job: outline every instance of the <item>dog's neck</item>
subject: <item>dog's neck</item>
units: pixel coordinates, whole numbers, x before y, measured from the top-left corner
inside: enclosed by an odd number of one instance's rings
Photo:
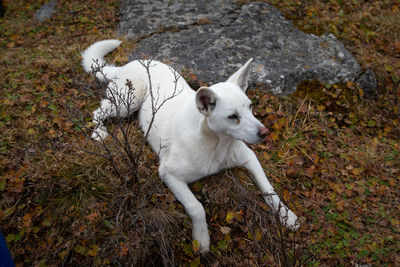
[[[209,150],[214,150],[218,153],[215,155],[215,160],[220,161],[218,162],[224,161],[227,159],[226,158],[231,150],[232,145],[236,140],[236,139],[228,135],[224,134],[220,134],[216,133],[210,129],[208,125],[207,120],[204,116],[201,123],[200,132],[201,130],[200,136],[205,136],[204,140],[208,141],[203,145],[207,146],[207,145],[214,148]]]

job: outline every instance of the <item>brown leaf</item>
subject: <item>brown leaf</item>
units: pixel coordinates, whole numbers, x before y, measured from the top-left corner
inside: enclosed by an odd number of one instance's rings
[[[287,202],[290,200],[291,194],[288,190],[285,189],[285,191],[284,189],[282,193],[284,201]]]
[[[343,211],[345,206],[346,206],[346,204],[345,200],[342,199],[338,201],[337,200],[336,207],[339,211]]]
[[[286,175],[288,176],[292,176],[296,174],[297,174],[298,168],[296,165],[293,165],[289,167],[285,172]]]
[[[307,168],[304,172],[304,173],[307,177],[312,178],[315,171],[315,167],[313,164],[311,167]]]
[[[23,217],[23,224],[27,227],[31,226],[32,220],[32,215],[28,213],[29,214],[25,214]]]
[[[94,212],[92,213],[91,214],[86,216],[85,218],[89,220],[89,221],[93,221],[98,217],[98,213]]]
[[[303,105],[305,104],[301,105],[300,104],[299,111],[299,112],[304,113],[308,111],[308,109],[307,105]]]

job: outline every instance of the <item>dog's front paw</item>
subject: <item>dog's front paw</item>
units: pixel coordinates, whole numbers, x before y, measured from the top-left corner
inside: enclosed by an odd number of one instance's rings
[[[289,209],[285,208],[281,208],[280,213],[281,222],[285,225],[284,226],[294,231],[296,231],[299,229],[300,225],[300,224],[298,221],[298,217]]]
[[[204,238],[199,238],[202,240],[195,239],[199,241],[199,249],[201,253],[205,253],[209,252],[210,246],[210,239],[208,235]]]
[[[210,245],[210,239],[207,228],[203,229],[195,229],[194,227],[193,232],[193,238],[194,240],[198,240],[199,244],[199,249],[201,253],[205,253],[209,251]]]

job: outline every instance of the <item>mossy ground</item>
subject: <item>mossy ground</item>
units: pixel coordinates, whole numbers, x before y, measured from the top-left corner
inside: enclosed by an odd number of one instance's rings
[[[362,89],[351,83],[340,85],[324,85],[314,81],[304,82],[293,96],[282,98],[252,87],[249,92],[257,117],[272,130],[267,141],[253,146],[271,181],[286,203],[301,217],[302,225],[298,233],[291,233],[277,226],[247,173],[240,169],[224,172],[195,183],[191,187],[206,209],[212,243],[211,254],[200,255],[191,239],[190,222],[183,209],[158,178],[156,155],[146,146],[138,172],[141,178],[135,182],[130,175],[130,169],[121,156],[116,157],[117,172],[108,159],[98,155],[104,151],[85,137],[81,130],[82,124],[90,121],[91,112],[98,104],[103,87],[80,68],[80,52],[97,40],[114,38],[118,17],[118,0],[96,1],[59,0],[57,14],[44,24],[33,21],[34,12],[46,1],[24,1],[2,1],[6,6],[6,16],[0,19],[1,90],[0,107],[0,224],[17,266],[76,265],[157,265],[161,264],[190,265],[261,265],[265,266],[292,265],[353,266],[357,264],[371,264],[379,266],[395,266],[399,261],[400,175],[399,76],[400,66],[399,13],[400,3],[396,1],[291,1],[266,1],[277,6],[302,29],[317,34],[328,32],[335,34],[357,58],[363,68],[372,68],[378,75],[378,92],[374,98],[366,97]],[[127,41],[108,59],[117,64],[124,64],[133,44]],[[142,136],[134,120],[131,135],[132,143],[139,142]],[[71,111],[81,111],[84,121],[79,121]]]

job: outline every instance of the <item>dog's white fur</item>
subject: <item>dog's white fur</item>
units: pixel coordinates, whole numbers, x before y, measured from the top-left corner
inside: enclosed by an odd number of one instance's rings
[[[93,122],[97,125],[92,137],[97,140],[103,140],[108,134],[103,122],[107,117],[117,116],[124,117],[139,109],[139,123],[145,133],[148,129],[153,116],[152,107],[153,99],[162,100],[175,96],[165,101],[155,115],[153,124],[150,129],[147,141],[160,158],[159,171],[161,178],[181,203],[192,220],[193,224],[193,239],[198,240],[201,251],[205,252],[209,250],[210,241],[204,208],[189,189],[188,184],[226,168],[241,166],[249,170],[254,177],[256,183],[264,194],[266,203],[279,213],[282,221],[290,228],[296,230],[299,226],[296,222],[297,216],[285,206],[281,202],[267,178],[262,167],[253,151],[247,147],[245,143],[252,144],[263,140],[268,132],[264,126],[253,116],[251,109],[251,102],[245,93],[249,76],[252,58],[225,82],[218,83],[208,87],[202,87],[195,93],[178,73],[178,81],[170,67],[160,62],[154,61],[150,62],[149,77],[144,65],[149,61],[133,61],[121,67],[106,65],[102,70],[109,80],[115,78],[114,82],[110,82],[107,91],[108,96],[112,90],[118,90],[118,101],[122,102],[127,101],[131,102],[129,109],[122,107],[118,113],[115,106],[107,99],[102,100],[100,108],[93,113]],[[89,72],[94,61],[105,65],[104,56],[119,46],[120,40],[104,40],[94,44],[84,51],[82,63],[85,70]],[[130,80],[135,88],[135,99],[126,100],[129,88],[126,84],[126,80]],[[98,79],[104,79],[103,75],[97,74]],[[149,97],[151,87],[153,96]]]

